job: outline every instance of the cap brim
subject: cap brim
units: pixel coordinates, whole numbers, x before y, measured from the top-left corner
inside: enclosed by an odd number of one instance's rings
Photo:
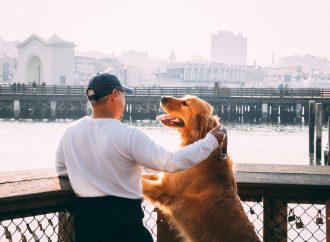
[[[122,91],[128,94],[133,94],[134,90],[133,92],[133,89],[130,88],[125,86],[122,86]]]

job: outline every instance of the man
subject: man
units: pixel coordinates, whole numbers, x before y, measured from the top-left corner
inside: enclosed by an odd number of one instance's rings
[[[223,140],[226,133],[220,132],[220,126],[213,129],[204,139],[176,151],[171,152],[155,144],[145,133],[138,129],[120,122],[125,106],[124,92],[132,94],[133,90],[122,85],[116,76],[105,73],[98,73],[90,79],[86,92],[92,107],[92,113],[90,117],[86,116],[72,123],[63,134],[56,153],[56,169],[59,176],[68,175],[73,189],[78,197],[74,213],[74,224],[77,242],[104,242],[108,241],[115,242],[151,242],[152,238],[149,232],[142,224],[143,212],[141,206],[143,196],[142,191],[141,177],[144,167],[158,171],[175,172],[189,168],[203,161]]]

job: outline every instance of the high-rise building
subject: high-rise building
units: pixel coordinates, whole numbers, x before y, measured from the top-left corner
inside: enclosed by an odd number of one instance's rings
[[[218,31],[218,34],[211,34],[211,60],[215,62],[220,63],[239,65],[246,65],[247,59],[247,38],[240,33],[235,35],[233,32],[225,31]]]

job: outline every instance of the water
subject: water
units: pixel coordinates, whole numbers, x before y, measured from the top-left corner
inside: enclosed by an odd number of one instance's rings
[[[272,125],[262,124],[258,125],[246,124],[237,124],[229,123],[225,125],[228,131],[229,144],[228,147],[228,152],[235,163],[248,163],[281,164],[308,165],[317,163],[313,157],[309,158],[308,145],[308,127],[303,125],[299,126],[295,125]],[[71,121],[65,120],[57,120],[56,122],[40,121],[11,121],[0,120],[0,155],[1,153],[0,171],[32,169],[54,167],[54,156],[58,141],[62,133]],[[137,126],[143,130],[153,139],[170,150],[174,150],[178,148],[180,143],[179,136],[176,130],[164,127],[155,121],[133,122],[129,125]],[[322,153],[326,146],[328,138],[327,130],[324,126],[322,133]]]

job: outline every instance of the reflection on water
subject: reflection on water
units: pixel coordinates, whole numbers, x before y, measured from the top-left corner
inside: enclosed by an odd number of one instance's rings
[[[321,161],[316,161],[313,155],[309,154],[308,147],[308,127],[303,125],[287,125],[247,124],[227,123],[225,125],[228,131],[229,144],[228,147],[228,152],[232,159],[237,163],[257,163],[280,164],[313,165],[323,164],[323,157]],[[0,120],[0,143],[1,163],[0,170],[32,169],[36,168],[53,167],[54,162],[53,159],[57,143],[62,133],[71,121],[69,120],[58,120],[55,122],[25,120],[27,121],[11,121]],[[171,150],[177,149],[180,143],[179,136],[176,130],[161,126],[157,121],[139,121],[129,124],[144,130],[153,140]],[[324,126],[322,134],[322,155],[327,143],[328,138],[327,130]]]

